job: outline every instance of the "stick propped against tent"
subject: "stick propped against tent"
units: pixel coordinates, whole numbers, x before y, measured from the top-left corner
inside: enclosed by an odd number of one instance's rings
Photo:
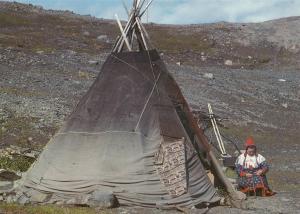
[[[229,195],[231,199],[231,201],[230,201],[232,205],[239,208],[243,207],[243,203],[246,198],[246,195],[241,192],[237,191],[228,179],[224,173],[221,167],[219,162],[215,156],[208,141],[206,136],[204,134],[203,130],[199,127],[197,122],[193,115],[192,111],[190,110],[189,106],[180,89],[178,85],[174,79],[172,79],[172,81],[168,84],[173,85],[174,88],[173,91],[177,91],[176,95],[174,96],[177,101],[177,102],[182,104],[182,111],[186,114],[186,118],[188,121],[189,126],[192,132],[196,137],[195,141],[196,145],[196,147],[199,151],[199,148],[204,148],[209,158],[213,168],[213,172],[217,178],[221,181]]]
[[[228,156],[228,155],[225,148],[224,143],[222,139],[222,137],[219,131],[219,130],[214,114],[212,110],[211,104],[209,102],[208,105],[209,115],[213,129],[214,132],[219,146],[220,152],[221,150],[221,154],[224,158],[224,156]]]

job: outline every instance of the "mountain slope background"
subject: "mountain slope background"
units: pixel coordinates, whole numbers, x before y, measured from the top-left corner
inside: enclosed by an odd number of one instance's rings
[[[246,136],[253,135],[260,151],[269,160],[272,167],[269,176],[271,186],[280,193],[276,203],[282,205],[284,211],[291,207],[293,213],[299,197],[300,160],[297,151],[299,151],[300,105],[300,17],[291,17],[259,23],[222,23],[194,25],[160,25],[149,23],[145,25],[150,35],[154,47],[158,49],[169,70],[176,79],[189,103],[195,111],[207,112],[207,102],[211,103],[215,112],[222,120],[222,132],[237,138],[241,149]],[[12,145],[16,145],[41,149],[59,128],[97,76],[119,32],[115,21],[77,15],[69,11],[61,11],[45,10],[41,7],[16,3],[0,2],[0,144],[2,148]],[[281,202],[293,205],[284,206]]]

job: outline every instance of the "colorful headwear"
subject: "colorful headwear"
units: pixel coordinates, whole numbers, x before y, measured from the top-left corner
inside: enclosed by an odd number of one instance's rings
[[[245,144],[246,149],[251,146],[252,148],[252,146],[256,147],[256,144],[255,146],[254,141],[252,137],[248,137]]]

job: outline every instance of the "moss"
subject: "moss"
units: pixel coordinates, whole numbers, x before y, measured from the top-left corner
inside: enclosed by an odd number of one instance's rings
[[[11,87],[1,87],[0,90],[0,94],[3,93],[9,94],[17,96],[31,97],[38,96],[42,96],[43,94],[44,93],[33,91],[28,91],[23,89]]]
[[[48,142],[50,137],[53,136],[60,126],[54,123],[46,126],[44,125],[40,126],[41,122],[42,124],[41,118],[19,115],[15,111],[5,107],[4,106],[0,112],[0,141],[2,146],[12,145],[16,145],[20,147],[30,148],[39,150]]]
[[[232,30],[224,25],[225,24],[219,23],[221,24],[217,24],[215,28],[215,30],[222,31],[226,33],[230,33]]]
[[[28,140],[29,137],[34,137],[36,138],[41,135],[38,130],[35,129],[33,125],[34,123],[38,122],[38,118],[30,117],[22,117],[17,115],[13,112],[10,112],[8,118],[0,117],[1,124],[0,131],[0,138],[3,144],[4,142],[5,144],[5,139],[8,138],[12,139],[10,142],[14,144],[22,147],[26,147],[30,145],[30,143]]]
[[[258,59],[258,62],[261,64],[265,64],[270,62],[271,60],[271,58],[269,57],[262,57]]]
[[[225,175],[230,178],[235,179],[237,178],[237,174],[236,174],[235,170],[231,169],[232,168],[227,168],[225,172]]]
[[[229,195],[225,188],[223,187],[219,187],[215,190],[217,190],[217,194],[221,197],[223,197],[227,198]]]
[[[19,17],[19,16],[13,14],[3,13],[1,11],[0,16],[0,27],[7,27],[19,25],[21,26],[28,25],[30,23],[29,20],[23,17]]]
[[[98,213],[95,209],[84,207],[61,207],[53,205],[42,205],[44,206],[38,205],[23,205],[8,203],[0,203],[0,208],[4,213],[17,214],[94,214]],[[111,212],[101,211],[100,213],[110,213]]]
[[[32,158],[27,157],[18,155],[16,156],[11,157],[13,158],[7,157],[0,157],[0,168],[15,171],[19,171],[24,172],[28,170],[31,165],[34,161],[34,159]]]
[[[32,51],[36,52],[39,51],[43,51],[45,53],[50,53],[56,50],[54,47],[43,46],[41,45],[36,45],[38,46],[34,46],[32,49]]]
[[[78,73],[78,77],[81,78],[86,79],[90,79],[90,74],[87,72],[83,71],[79,71]]]
[[[155,46],[156,46],[160,49],[171,52],[180,52],[188,50],[198,52],[204,51],[207,53],[211,51],[213,51],[214,43],[214,42],[208,39],[205,35],[197,34],[190,35],[178,32],[171,33],[166,29],[153,29],[150,33],[150,37],[151,37]]]

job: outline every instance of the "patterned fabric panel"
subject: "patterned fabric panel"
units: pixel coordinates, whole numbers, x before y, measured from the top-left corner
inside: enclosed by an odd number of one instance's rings
[[[160,177],[161,181],[165,186],[167,190],[172,197],[177,197],[187,192],[187,186],[186,163],[186,159],[185,144],[184,139],[178,141],[172,142],[163,142],[160,147],[159,151],[155,154],[155,163],[156,169]]]

